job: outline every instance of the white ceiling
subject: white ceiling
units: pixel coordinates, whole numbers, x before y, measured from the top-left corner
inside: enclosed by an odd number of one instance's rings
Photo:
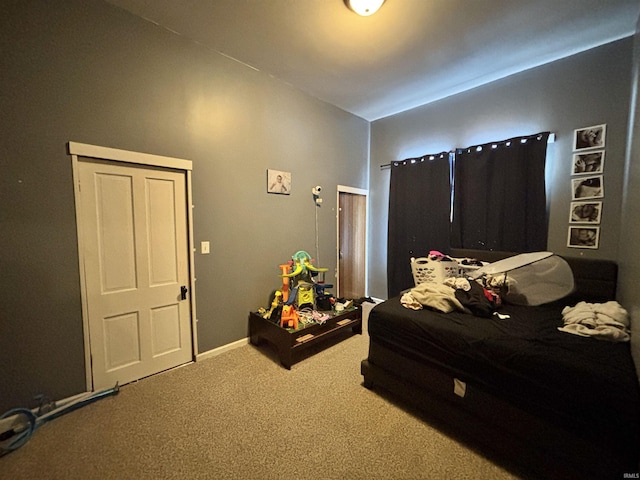
[[[369,17],[360,17],[348,9],[341,0],[106,0],[111,3],[204,45],[213,50],[275,77],[307,93],[370,121],[409,109],[557,59],[634,34],[640,13],[640,0],[387,0],[378,13]]]

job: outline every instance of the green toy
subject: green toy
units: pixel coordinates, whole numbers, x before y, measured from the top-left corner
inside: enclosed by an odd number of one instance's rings
[[[291,278],[296,277],[300,277],[300,280],[304,279],[310,281],[311,272],[327,272],[329,268],[318,268],[313,265],[311,256],[305,251],[298,251],[292,256],[293,266],[293,272],[282,275]]]

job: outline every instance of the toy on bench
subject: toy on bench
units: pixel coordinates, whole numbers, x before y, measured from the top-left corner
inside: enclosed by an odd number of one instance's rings
[[[270,298],[270,310],[260,309],[263,317],[277,323],[282,327],[297,329],[299,324],[299,311],[308,308],[312,309],[331,310],[333,297],[324,289],[333,287],[322,282],[317,282],[315,278],[318,274],[327,272],[328,268],[316,267],[310,255],[306,251],[300,250],[293,255],[288,263],[279,265],[282,282],[280,289],[273,291]]]

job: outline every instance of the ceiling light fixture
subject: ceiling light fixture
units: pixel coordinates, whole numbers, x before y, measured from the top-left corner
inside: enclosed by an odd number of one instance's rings
[[[359,15],[364,16],[369,16],[377,12],[384,2],[386,0],[344,0],[347,7]]]

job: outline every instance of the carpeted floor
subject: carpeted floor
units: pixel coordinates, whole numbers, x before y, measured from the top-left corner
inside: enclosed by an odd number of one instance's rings
[[[0,478],[13,479],[243,479],[314,479],[504,479],[516,477],[440,432],[388,399],[363,387],[359,369],[361,360],[366,357],[368,337],[364,334],[350,337],[295,364],[290,371],[280,366],[267,343],[258,347],[250,345],[122,387],[118,395],[104,398],[43,425],[25,446],[0,459]]]

